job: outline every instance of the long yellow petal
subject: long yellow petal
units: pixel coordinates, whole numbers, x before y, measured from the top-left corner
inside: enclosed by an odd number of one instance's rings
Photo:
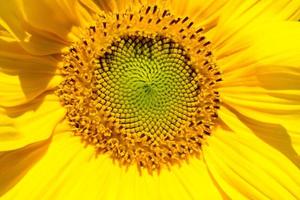
[[[9,108],[5,109],[0,109],[0,151],[7,151],[23,147],[29,144],[44,140],[50,137],[56,124],[62,120],[65,114],[65,109],[59,104],[58,97],[52,94],[50,94],[46,96],[41,96],[33,101],[27,104],[16,107]]]
[[[252,32],[256,32],[251,40],[252,46],[245,50],[232,55],[226,55],[219,63],[220,67],[223,68],[223,80],[220,90],[222,101],[228,106],[234,109],[244,119],[248,126],[253,127],[258,136],[271,145],[277,148],[292,160],[295,160],[295,155],[299,153],[299,132],[297,128],[300,121],[300,83],[299,79],[300,75],[300,40],[298,39],[300,34],[300,27],[298,22],[278,22],[275,27],[273,23],[267,24],[263,27],[259,27]],[[261,129],[255,129],[258,124]]]
[[[282,154],[274,148],[263,142],[233,114],[228,110],[224,108],[220,112],[220,117],[226,125],[219,126],[211,138],[208,139],[209,146],[204,149],[205,159],[209,169],[211,169],[211,173],[215,176],[221,188],[224,188],[226,193],[233,199],[239,198],[234,194],[242,195],[247,198],[251,197],[255,199],[295,199],[300,196],[299,189],[300,171],[293,163]],[[235,189],[233,194],[228,188],[228,185]]]
[[[41,143],[36,143],[25,147],[20,149],[4,152],[0,152],[0,164],[1,162],[0,169],[0,197],[18,182],[26,173],[43,155],[47,148],[47,142],[39,142]]]
[[[38,55],[45,55],[59,53],[63,47],[67,46],[76,33],[71,32],[74,26],[81,26],[88,25],[87,23],[92,20],[92,14],[96,12],[97,7],[90,1],[86,0],[82,3],[79,1],[63,0],[65,1],[48,1],[44,0],[37,3],[35,0],[13,0],[8,2],[1,1],[0,6],[0,25],[10,32],[28,52]]]
[[[109,13],[110,12],[117,12],[124,11],[124,10],[133,6],[136,4],[140,5],[140,3],[149,1],[147,0],[141,0],[143,1],[133,0],[126,1],[118,0],[94,0],[95,4],[99,6],[99,8],[105,12]]]
[[[18,42],[9,35],[5,35],[5,32],[0,33],[0,106],[14,106],[22,104],[30,101],[42,93],[48,90],[52,89],[60,83],[61,79],[59,75],[56,75],[56,66],[58,61],[52,57],[48,56],[33,56],[29,54],[20,46]]]
[[[289,71],[293,70],[299,73],[299,65],[300,59],[299,52],[300,44],[299,37],[300,31],[299,22],[276,22],[268,21],[268,23],[257,22],[254,26],[249,26],[233,34],[232,36],[222,43],[218,44],[215,50],[218,63],[223,72],[226,85],[231,84],[231,82],[239,83],[240,79],[251,78],[249,75],[253,76],[257,71],[260,76],[262,72],[268,73],[272,70],[278,70],[277,73],[285,69]],[[223,36],[215,34],[219,39],[224,40]],[[263,82],[262,77],[259,81]]]

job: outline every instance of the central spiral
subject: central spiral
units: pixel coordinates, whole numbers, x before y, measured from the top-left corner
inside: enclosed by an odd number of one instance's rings
[[[104,105],[110,110],[111,116],[117,119],[119,123],[125,130],[135,134],[139,132],[150,132],[153,134],[158,134],[178,132],[192,117],[197,109],[199,90],[199,86],[197,82],[197,74],[190,64],[190,59],[184,49],[175,42],[168,38],[162,36],[150,37],[131,35],[133,36],[123,36],[109,47],[109,51],[99,58],[100,65],[95,72],[97,78],[96,87],[101,88],[100,101]]]

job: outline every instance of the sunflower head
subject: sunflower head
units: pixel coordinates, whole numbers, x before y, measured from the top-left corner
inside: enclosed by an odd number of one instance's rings
[[[0,199],[99,199],[103,200],[124,199],[160,200],[211,199],[300,199],[300,133],[298,128],[300,120],[300,51],[299,0],[268,0],[264,1],[218,0],[66,0],[7,0],[0,3]]]

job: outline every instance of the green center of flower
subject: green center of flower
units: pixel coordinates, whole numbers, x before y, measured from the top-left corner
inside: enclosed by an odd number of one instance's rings
[[[111,112],[111,116],[118,119],[119,123],[127,130],[133,133],[145,131],[155,134],[160,134],[166,132],[176,132],[191,118],[197,109],[199,90],[199,86],[196,79],[197,75],[195,71],[189,63],[189,58],[185,50],[179,45],[170,39],[162,36],[157,36],[154,38],[139,36],[122,36],[119,41],[113,43],[109,48],[109,53],[105,53],[100,59],[100,64],[95,72],[97,79],[97,87],[102,89],[99,101]]]

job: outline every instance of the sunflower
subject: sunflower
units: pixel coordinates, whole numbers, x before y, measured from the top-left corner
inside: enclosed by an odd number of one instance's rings
[[[113,0],[66,0],[62,1],[32,0],[0,1],[0,198],[8,199],[197,199],[300,199],[300,133],[298,127],[300,120],[300,23],[300,2],[289,0],[244,1],[236,0],[190,0],[186,1],[174,0],[129,1]]]

